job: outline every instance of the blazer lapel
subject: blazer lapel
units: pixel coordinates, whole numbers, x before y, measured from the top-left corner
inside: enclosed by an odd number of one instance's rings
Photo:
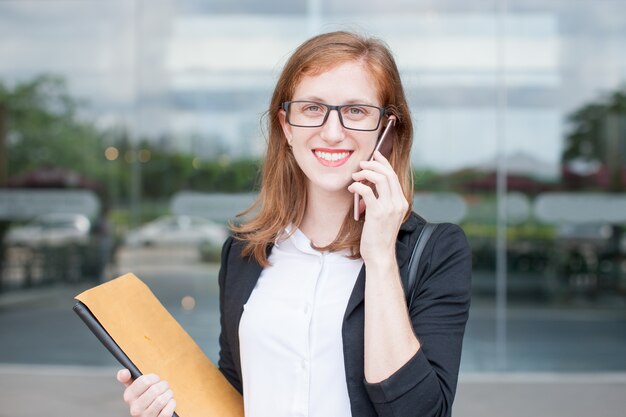
[[[354,286],[350,297],[348,303],[344,317],[344,323],[347,319],[356,308],[356,307],[362,303],[364,299],[365,279],[365,266],[363,266],[360,271]]]
[[[240,318],[243,311],[243,306],[249,298],[255,286],[262,271],[262,267],[256,262],[247,262],[242,264],[238,271],[233,276],[235,281],[233,284],[234,289],[232,302],[235,307],[234,311],[238,312],[238,319]]]
[[[242,257],[241,252],[243,242],[235,242],[231,251],[229,258],[229,268],[228,273],[229,277],[227,281],[230,285],[228,293],[228,304],[232,313],[238,316],[230,316],[229,319],[237,318],[231,323],[236,323],[238,328],[239,320],[243,311],[243,306],[247,301],[257,282],[263,268],[253,257]],[[271,247],[266,252],[270,253]]]
[[[237,242],[233,247],[229,257],[229,265],[228,276],[226,280],[227,285],[226,296],[227,300],[224,302],[225,312],[225,321],[227,328],[227,335],[231,349],[231,354],[241,382],[241,369],[239,335],[239,326],[243,311],[243,306],[248,300],[256,284],[263,269],[253,258],[242,258],[240,250],[240,242]]]
[[[412,214],[407,221],[402,224],[396,242],[396,257],[403,283],[405,282],[407,264],[411,253],[412,243],[409,239],[419,224],[418,216]],[[360,271],[350,297],[348,303],[344,317],[344,323],[358,306],[364,301],[365,280],[366,270],[365,264]]]

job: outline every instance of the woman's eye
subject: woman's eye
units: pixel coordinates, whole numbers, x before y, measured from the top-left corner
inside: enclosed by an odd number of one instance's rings
[[[306,107],[302,110],[305,112],[318,112],[321,110],[320,106],[315,105],[311,105]]]
[[[347,110],[348,114],[352,115],[353,116],[363,115],[367,113],[361,108],[357,107],[348,107]]]

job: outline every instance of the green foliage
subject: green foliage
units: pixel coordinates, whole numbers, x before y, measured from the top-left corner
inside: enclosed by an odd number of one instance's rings
[[[511,241],[524,240],[550,240],[554,239],[554,226],[542,224],[530,221],[517,225],[508,225],[506,229],[507,240]],[[475,239],[485,239],[496,240],[497,226],[494,224],[490,224],[482,222],[463,222],[462,226],[464,231],[470,240]]]
[[[0,83],[0,101],[6,110],[7,129],[8,171],[9,177],[44,166],[60,166],[80,172],[84,175],[95,178],[101,178],[103,173],[102,165],[98,163],[102,155],[102,149],[99,131],[90,123],[80,120],[76,111],[85,104],[73,98],[68,94],[66,85],[63,79],[45,74],[30,81],[19,83],[12,88]]]
[[[607,184],[603,185],[608,191],[621,192],[626,183],[623,179],[626,172],[626,113],[626,87],[624,87],[597,101],[585,105],[571,114],[569,118],[571,125],[570,131],[566,136],[566,143],[562,157],[562,161],[566,164],[572,161],[593,163],[606,170],[608,175]],[[587,186],[597,187],[599,183],[586,184],[579,182],[576,187]]]
[[[190,184],[190,188],[199,191],[230,192],[245,192],[253,190],[257,184],[260,170],[260,161],[256,160],[239,160],[231,162],[224,160],[213,160],[200,163],[191,178]]]
[[[439,174],[435,170],[425,169],[419,170],[413,170],[414,186],[415,191],[430,191],[441,188],[439,181]]]
[[[473,180],[479,180],[489,175],[489,173],[479,171],[471,169],[465,169],[449,173],[442,173],[432,170],[414,170],[414,187],[416,191],[445,192],[457,192],[462,189],[464,184]]]
[[[569,115],[568,120],[571,126],[569,133],[566,136],[565,148],[562,157],[563,162],[578,159],[589,161],[597,161],[604,162],[607,156],[606,141],[606,120],[609,115],[617,115],[626,116],[626,88],[623,88],[600,100],[586,104]]]
[[[142,196],[148,198],[168,198],[180,190],[191,190],[205,192],[248,192],[254,188],[259,170],[259,160],[242,160],[230,161],[225,158],[209,160],[202,160],[189,154],[173,154],[156,149],[145,142],[141,147],[140,152],[147,152],[151,155],[149,160],[141,163],[142,189]]]
[[[78,114],[87,104],[69,95],[64,79],[50,75],[42,75],[31,80],[22,82],[10,87],[0,82],[0,106],[6,111],[8,168],[7,173],[10,177],[46,166],[53,166],[75,171],[104,185],[106,194],[113,204],[127,204],[130,199],[132,179],[136,173],[140,180],[140,192],[142,197],[154,201],[167,199],[176,192],[185,189],[210,192],[239,192],[252,190],[256,183],[260,165],[258,160],[245,160],[231,161],[225,158],[203,161],[191,154],[167,150],[157,145],[154,138],[144,138],[137,145],[124,128],[100,129]],[[106,148],[111,148],[112,154],[105,158]],[[165,142],[174,142],[173,138],[160,138]]]

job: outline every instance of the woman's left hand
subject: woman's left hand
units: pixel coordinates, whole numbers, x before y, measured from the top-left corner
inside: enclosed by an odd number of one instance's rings
[[[380,152],[376,151],[373,161],[364,161],[360,162],[361,171],[356,172],[352,176],[355,182],[348,187],[349,191],[359,194],[366,207],[365,218],[360,247],[361,255],[365,262],[377,259],[384,259],[388,256],[395,258],[395,247],[397,235],[409,205],[404,195],[397,175],[388,161]],[[369,186],[359,181],[368,181],[374,185],[376,192]]]

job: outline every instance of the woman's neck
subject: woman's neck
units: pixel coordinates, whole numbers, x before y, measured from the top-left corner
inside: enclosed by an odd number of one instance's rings
[[[305,214],[302,223],[299,228],[316,246],[326,246],[334,241],[341,228],[347,212],[350,208],[353,200],[352,194],[348,193],[338,193],[312,192],[310,189],[307,195],[307,204]]]

